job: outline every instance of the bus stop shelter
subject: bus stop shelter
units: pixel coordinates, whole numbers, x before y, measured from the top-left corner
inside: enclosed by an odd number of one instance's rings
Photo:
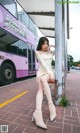
[[[59,101],[61,98],[64,90],[64,95],[66,92],[66,84],[67,66],[67,40],[69,37],[69,15],[68,0],[67,1],[67,3],[63,3],[63,0],[31,0],[33,1],[27,0],[17,0],[22,7],[23,7],[26,12],[37,26],[40,30],[44,36],[48,37],[55,38],[55,50],[56,48],[55,57],[55,72],[57,83],[57,91],[58,89],[57,98],[57,103],[59,103]]]

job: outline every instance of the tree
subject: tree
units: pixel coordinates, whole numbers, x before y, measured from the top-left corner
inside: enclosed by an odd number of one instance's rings
[[[70,66],[72,66],[74,61],[74,57],[73,59],[72,55],[68,55],[68,60],[70,64]]]
[[[74,62],[74,57],[73,59],[72,55],[69,55],[69,58],[71,63]]]
[[[75,63],[74,61],[72,65],[75,66],[79,66],[80,65],[80,61],[76,61]]]

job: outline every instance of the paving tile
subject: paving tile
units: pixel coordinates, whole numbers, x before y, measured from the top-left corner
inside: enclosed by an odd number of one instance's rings
[[[23,131],[24,131],[26,127],[24,126],[20,125],[12,132],[15,133],[23,133]]]
[[[36,125],[35,122],[30,121],[29,126],[28,124],[28,128],[32,128],[36,129]]]
[[[57,127],[62,129],[62,125],[64,124],[54,121],[52,122],[48,121],[47,125],[50,126]]]
[[[80,127],[74,126],[73,127],[73,133],[80,133]]]
[[[8,133],[12,133],[18,126],[18,124],[13,123],[9,125],[11,126],[8,127]],[[16,133],[17,133],[17,132],[16,131]]]
[[[21,114],[18,118],[25,120],[31,121],[32,116],[25,115]]]
[[[75,108],[73,108],[69,106],[69,107],[66,108],[73,111],[77,111],[77,108],[73,107]]]
[[[68,119],[64,120],[64,123],[72,125],[70,124],[75,125],[76,125],[80,126],[80,122],[79,121],[71,120],[66,120]]]
[[[46,130],[42,129],[38,127],[36,128],[28,128],[23,132],[28,133],[62,133],[62,129],[49,126],[48,125],[48,129]]]
[[[63,133],[72,133],[71,130],[72,132],[71,128],[71,125],[64,124],[63,129]]]
[[[73,117],[69,116],[65,116],[65,118],[64,119],[77,121],[79,122],[79,118],[77,117],[75,117],[71,116]]]
[[[78,112],[72,111],[72,116],[74,117],[78,117]]]
[[[6,114],[8,112],[1,110],[0,111],[0,118]]]
[[[18,118],[13,122],[24,126],[28,126],[29,122],[28,120],[23,120]]]
[[[50,123],[49,116],[49,111],[47,101],[45,95],[44,98],[43,104],[42,108],[43,116],[44,121],[48,128],[47,130],[44,130],[36,126],[35,122],[33,122],[31,121],[32,115],[35,109],[35,103],[37,90],[38,86],[36,85],[35,78],[31,80],[26,80],[18,84],[18,83],[8,86],[7,85],[4,89],[0,89],[1,98],[0,96],[1,101],[5,101],[11,97],[12,97],[17,94],[27,90],[29,91],[27,94],[20,98],[7,105],[0,109],[0,125],[9,125],[9,133],[79,133],[80,131],[80,73],[78,73],[70,72],[67,76],[67,82],[66,93],[67,97],[70,101],[71,105],[65,108],[57,106],[56,107],[57,116],[55,121],[51,122]]]
[[[64,123],[63,122],[63,118],[58,118],[60,117],[57,118],[56,116],[56,122]]]
[[[24,111],[23,110],[15,109],[11,109],[10,112],[14,112],[15,113],[20,114]]]
[[[17,117],[20,115],[18,114],[13,113],[7,120],[11,122],[12,122],[17,119]]]
[[[0,119],[0,125],[10,125],[10,122],[5,120]]]
[[[13,113],[9,112],[7,113],[0,118],[3,120],[7,120],[12,114]]]
[[[30,109],[27,109],[21,114],[26,115],[30,115],[30,117],[33,113],[34,112]]]
[[[71,110],[67,109],[65,109],[65,115],[67,115],[71,116]]]

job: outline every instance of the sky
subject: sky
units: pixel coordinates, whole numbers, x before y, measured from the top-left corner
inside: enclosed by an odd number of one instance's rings
[[[70,16],[70,27],[72,27],[72,29],[70,29],[70,39],[68,41],[68,53],[73,56],[74,60],[75,61],[79,61],[80,59],[80,0],[76,0],[74,1],[79,1],[79,4],[69,4],[69,8],[70,12],[68,13],[70,13],[69,18]]]
[[[68,39],[68,53],[73,56],[74,60],[75,61],[79,61],[80,59],[80,0],[74,0],[75,1],[79,2],[79,4],[69,4],[69,19],[70,27],[72,27],[72,29],[70,29],[70,39]],[[54,40],[54,38],[53,40],[51,39],[50,38],[50,43],[53,43],[51,42],[55,43]],[[72,1],[74,1],[72,0],[70,0]]]

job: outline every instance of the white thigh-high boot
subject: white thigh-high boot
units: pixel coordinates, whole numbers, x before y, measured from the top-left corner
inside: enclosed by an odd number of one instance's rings
[[[39,83],[39,89],[36,96],[36,108],[35,112],[34,112],[32,117],[32,121],[36,121],[35,122],[38,127],[44,128],[42,129],[47,129],[47,128],[43,120],[42,111],[42,107],[43,95],[43,91],[42,87],[40,79],[38,83]]]
[[[50,115],[50,121],[53,121],[56,117],[56,110],[52,100],[51,92],[49,86],[49,85],[45,76],[44,76],[40,79],[43,86],[43,89],[45,93],[48,103]]]

